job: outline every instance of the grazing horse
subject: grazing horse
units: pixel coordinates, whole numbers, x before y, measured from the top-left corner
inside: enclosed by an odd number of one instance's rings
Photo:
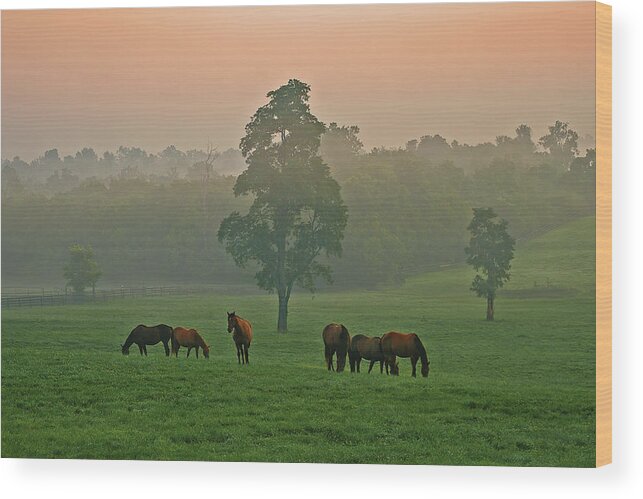
[[[380,373],[383,373],[384,359],[380,346],[380,337],[370,337],[360,334],[352,337],[351,339],[349,353],[348,352],[351,372],[360,372],[360,365],[362,358],[370,361],[368,372],[369,375],[375,363],[379,361],[380,365]]]
[[[325,347],[325,356],[327,367],[329,371],[333,371],[333,355],[336,354],[337,358],[337,373],[342,372],[345,366],[346,356],[349,350],[351,341],[349,333],[343,324],[330,323],[324,329],[322,335]]]
[[[146,345],[154,345],[160,342],[164,345],[166,356],[170,355],[169,341],[170,342],[173,329],[169,326],[162,324],[150,327],[141,324],[135,327],[128,336],[124,344],[121,345],[123,355],[128,355],[130,346],[134,343],[138,345],[141,354],[147,356],[147,352]]]
[[[410,357],[412,366],[412,376],[416,377],[416,365],[419,358],[421,361],[421,372],[423,377],[428,377],[429,371],[429,362],[425,348],[419,338],[416,334],[405,334],[397,332],[390,332],[381,337],[381,348],[387,367],[387,375],[389,366],[393,375],[399,375],[399,366],[396,360],[396,356],[403,357]]]
[[[188,358],[192,348],[195,348],[197,360],[198,358],[199,347],[203,349],[204,358],[209,358],[209,354],[210,348],[195,329],[189,329],[181,327],[175,327],[172,333],[172,352],[178,358],[178,352],[181,346],[188,347],[187,356]]]
[[[238,361],[241,364],[249,364],[248,353],[248,349],[251,343],[253,337],[252,328],[250,322],[240,317],[233,311],[232,313],[227,312],[228,320],[228,325],[227,329],[229,333],[233,333],[232,337],[236,345]]]

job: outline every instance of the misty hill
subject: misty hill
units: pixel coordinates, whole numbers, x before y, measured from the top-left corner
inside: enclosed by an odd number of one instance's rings
[[[518,243],[511,269],[511,279],[500,292],[500,301],[507,299],[553,299],[575,297],[590,301],[595,299],[595,218],[590,216],[580,218],[527,240]],[[412,295],[433,296],[455,296],[463,294],[463,283],[468,285],[474,274],[472,268],[465,264],[440,268],[440,272],[429,272],[415,276],[407,280],[402,289]],[[468,299],[472,295],[464,294]]]
[[[334,288],[368,288],[401,283],[412,276],[463,261],[472,207],[489,206],[509,221],[509,231],[521,243],[570,221],[595,214],[595,161],[590,153],[557,163],[553,155],[538,153],[543,161],[535,166],[523,163],[520,159],[497,158],[469,173],[448,160],[438,163],[409,148],[393,150],[379,149],[366,153],[337,148],[331,166],[348,209],[348,224],[344,235],[342,257],[329,262],[333,268]],[[215,236],[222,219],[233,211],[247,212],[250,198],[233,196],[234,177],[221,175],[182,177],[144,175],[131,170],[104,180],[86,179],[73,188],[47,194],[24,184],[20,178],[10,176],[4,168],[2,186],[2,252],[3,286],[63,287],[62,271],[70,244],[92,245],[103,274],[99,287],[169,284],[252,284],[255,268],[238,269]]]

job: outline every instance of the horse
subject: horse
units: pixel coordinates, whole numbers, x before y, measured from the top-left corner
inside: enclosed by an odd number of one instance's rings
[[[362,358],[370,361],[368,372],[369,375],[375,363],[379,361],[380,365],[380,373],[383,373],[384,359],[380,346],[380,337],[370,337],[359,334],[352,337],[350,343],[350,348],[348,353],[351,372],[360,372],[360,365]]]
[[[204,357],[208,360],[210,348],[195,329],[189,329],[181,327],[175,327],[172,333],[172,352],[178,358],[178,352],[181,346],[188,347],[187,356],[188,358],[192,348],[195,348],[197,360],[198,356],[199,348],[202,348]]]
[[[227,312],[228,320],[228,325],[227,329],[228,333],[233,333],[232,338],[235,343],[237,351],[238,363],[243,364],[249,364],[248,353],[248,349],[251,343],[253,337],[252,326],[250,322],[240,317],[233,311],[232,313]]]
[[[337,373],[342,372],[345,366],[346,356],[349,350],[351,341],[349,333],[345,326],[341,324],[331,323],[324,328],[322,335],[325,347],[325,356],[327,367],[329,371],[333,371],[333,355],[336,354],[337,358]]]
[[[396,361],[396,356],[403,357],[410,357],[412,366],[412,376],[416,378],[416,365],[419,358],[421,361],[421,372],[423,377],[428,377],[429,371],[429,362],[425,348],[417,335],[413,333],[407,334],[396,332],[389,332],[382,336],[380,344],[387,368],[387,375],[390,366],[392,375],[399,375],[399,365]]]
[[[140,324],[131,331],[124,344],[121,345],[122,355],[128,355],[130,346],[134,343],[138,345],[141,354],[147,356],[147,352],[146,345],[154,345],[162,341],[165,350],[166,356],[170,355],[169,343],[171,339],[173,328],[165,324],[161,324],[150,327]]]

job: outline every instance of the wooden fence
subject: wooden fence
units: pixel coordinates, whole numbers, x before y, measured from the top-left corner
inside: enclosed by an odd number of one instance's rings
[[[176,286],[161,286],[157,287],[142,287],[136,288],[126,287],[108,290],[97,290],[94,295],[90,292],[81,295],[59,291],[26,291],[17,293],[3,292],[1,299],[1,304],[3,308],[61,305],[90,303],[101,302],[116,299],[122,299],[134,297],[145,297],[194,294],[206,292],[206,288],[192,288]]]

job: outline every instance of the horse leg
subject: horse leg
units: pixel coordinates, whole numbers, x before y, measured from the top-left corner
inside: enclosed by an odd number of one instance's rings
[[[238,363],[241,364],[241,358],[240,345],[238,344],[236,344],[237,354],[238,359]]]
[[[138,346],[139,347],[140,355],[143,356],[143,347],[140,343]]]
[[[170,351],[169,346],[167,341],[164,341],[163,343],[165,351],[166,357],[169,357],[170,355]]]
[[[359,357],[356,362],[356,367],[357,373],[360,373],[360,367],[362,358],[360,357]]]
[[[331,349],[327,346],[325,346],[325,358],[328,371],[332,371],[332,358]]]
[[[373,367],[375,363],[375,362],[376,361],[372,360],[371,359],[368,371],[368,374],[370,374]]]
[[[244,348],[245,350],[245,360],[246,364],[249,364],[249,360],[248,351],[249,346],[247,343]]]
[[[197,347],[199,346],[195,347],[196,357],[198,360],[199,354],[199,347]]]
[[[384,365],[384,361],[382,360],[379,361],[380,365],[380,374],[384,373],[383,372]],[[387,375],[388,373],[388,367],[387,369]]]
[[[147,355],[147,351],[145,343],[143,346],[143,351],[145,355],[146,357]]]
[[[411,357],[412,369],[412,377],[416,377],[416,366],[418,359],[418,357],[414,356],[415,357]]]

